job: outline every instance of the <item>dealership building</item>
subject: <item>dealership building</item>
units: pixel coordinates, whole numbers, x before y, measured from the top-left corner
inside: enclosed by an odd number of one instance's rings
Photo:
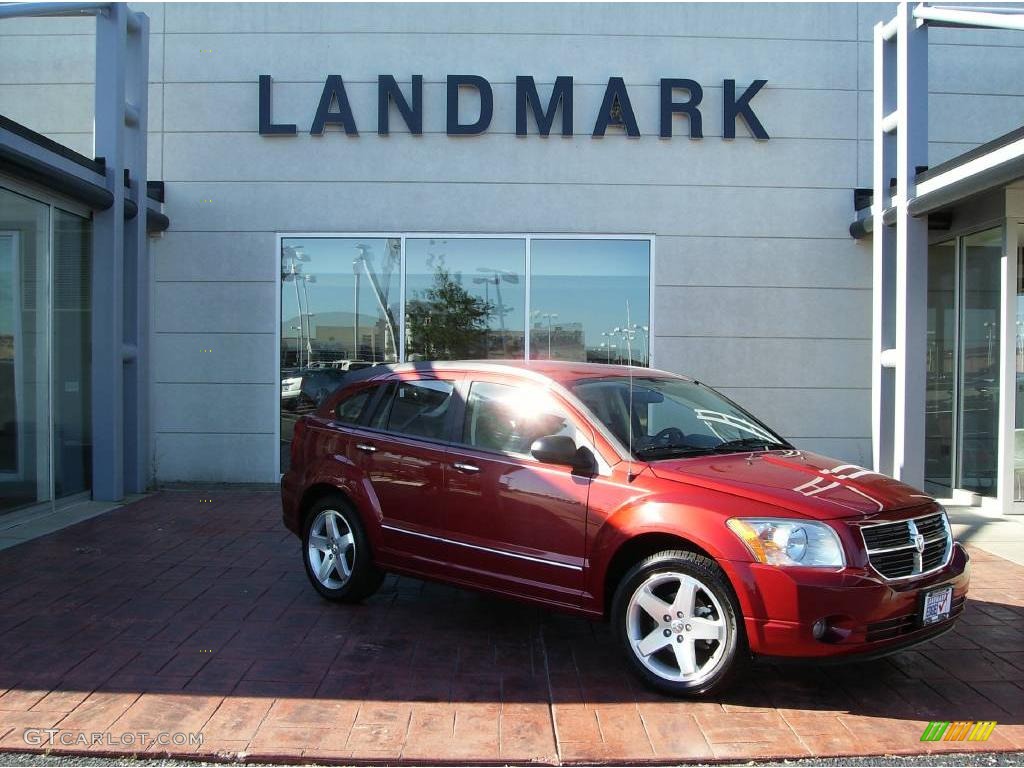
[[[88,498],[112,500],[165,483],[275,483],[280,476],[292,425],[355,363],[462,358],[553,358],[646,365],[690,375],[722,391],[804,449],[896,475],[943,499],[1009,514],[1024,509],[1024,268],[1024,23],[1012,11],[876,4],[307,4],[59,3],[48,8],[0,6],[0,514]]]

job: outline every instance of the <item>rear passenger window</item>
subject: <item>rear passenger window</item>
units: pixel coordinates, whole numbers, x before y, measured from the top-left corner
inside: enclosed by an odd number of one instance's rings
[[[364,410],[371,399],[373,394],[376,390],[376,386],[367,386],[344,399],[336,406],[335,415],[335,420],[340,423],[349,424],[355,424],[359,422]]]
[[[430,439],[441,440],[447,437],[444,431],[448,412],[451,404],[454,387],[453,382],[433,380],[399,381],[388,408],[375,415],[375,422],[385,424],[384,429],[391,432]]]
[[[566,435],[576,440],[577,430],[566,413],[551,396],[540,390],[479,381],[472,383],[467,401],[461,443],[482,449],[513,454],[529,455],[532,443],[538,438],[553,435]]]

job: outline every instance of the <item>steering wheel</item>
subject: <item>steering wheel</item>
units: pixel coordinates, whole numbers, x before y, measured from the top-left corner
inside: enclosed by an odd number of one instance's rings
[[[686,434],[678,427],[670,426],[659,431],[652,439],[652,443],[656,445],[666,445],[681,444],[685,443]]]

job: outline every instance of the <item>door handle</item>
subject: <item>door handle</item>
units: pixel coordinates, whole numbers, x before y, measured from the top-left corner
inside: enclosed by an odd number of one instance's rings
[[[377,451],[377,449],[374,445],[366,443],[356,443],[355,447],[359,450],[368,453],[372,453]]]
[[[454,468],[462,472],[471,473],[475,473],[480,471],[479,467],[475,465],[460,462],[456,462],[452,464]]]

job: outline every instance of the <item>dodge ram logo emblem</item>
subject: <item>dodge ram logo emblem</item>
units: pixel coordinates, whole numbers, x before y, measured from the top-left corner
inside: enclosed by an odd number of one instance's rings
[[[923,553],[925,548],[925,537],[920,534],[915,534],[914,539],[914,544],[918,553]]]

